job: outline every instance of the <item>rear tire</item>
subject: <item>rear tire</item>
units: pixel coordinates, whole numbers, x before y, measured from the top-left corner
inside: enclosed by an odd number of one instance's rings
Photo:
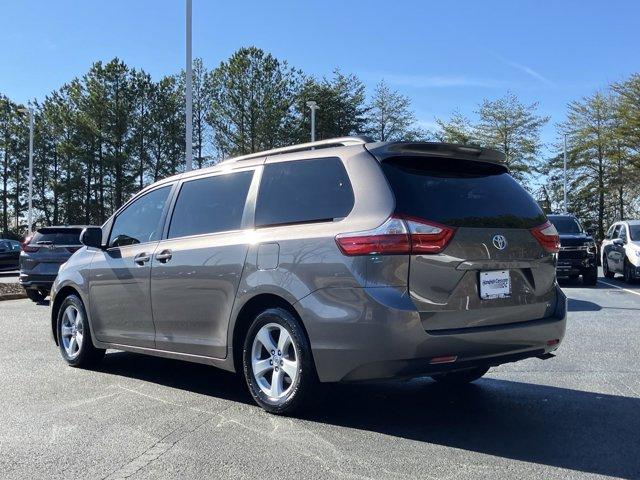
[[[318,380],[314,365],[310,344],[300,323],[290,312],[282,308],[270,308],[258,314],[250,326],[245,339],[242,358],[244,375],[249,390],[255,402],[266,411],[274,414],[287,415],[308,406],[317,398],[318,388]]]
[[[593,268],[592,268],[583,274],[582,278],[583,280],[583,284],[586,286],[595,286],[597,285],[597,281],[598,275],[597,267]]]
[[[456,386],[464,385],[472,382],[480,378],[489,371],[489,367],[476,367],[471,369],[433,375],[430,377],[437,382],[445,385]]]
[[[48,294],[48,292],[39,289],[35,289],[27,288],[29,289],[25,289],[26,294],[29,299],[36,303],[42,303],[45,299]]]
[[[75,295],[69,295],[63,300],[58,312],[57,327],[57,334],[58,342],[61,354],[66,363],[71,366],[85,368],[95,366],[101,361],[105,354],[105,350],[97,348],[92,343],[90,327],[85,309],[83,303],[79,297]]]

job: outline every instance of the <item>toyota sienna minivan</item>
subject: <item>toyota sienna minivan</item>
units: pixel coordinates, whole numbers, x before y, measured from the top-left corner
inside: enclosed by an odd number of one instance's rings
[[[360,137],[346,137],[268,151],[228,160],[210,168],[184,173],[148,186],[118,210],[103,226],[86,228],[80,237],[84,245],[60,270],[51,293],[51,328],[65,362],[80,367],[96,364],[108,348],[202,363],[243,374],[253,399],[268,412],[287,414],[315,399],[318,383],[424,376],[449,385],[478,380],[490,367],[531,357],[550,358],[565,334],[566,298],[556,283],[556,255],[559,249],[558,233],[529,194],[510,176],[502,153],[490,149],[435,143],[371,143]]]

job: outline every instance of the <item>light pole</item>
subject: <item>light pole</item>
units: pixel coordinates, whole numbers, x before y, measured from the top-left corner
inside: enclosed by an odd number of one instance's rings
[[[34,127],[33,110],[30,106],[29,108],[22,108],[18,110],[22,113],[27,113],[29,116],[29,164],[28,187],[28,227],[27,234],[30,234],[32,230],[32,201],[33,179],[33,143]]]
[[[565,133],[564,136],[564,164],[563,168],[564,172],[564,214],[568,213],[567,204],[567,133]]]
[[[309,101],[305,104],[311,109],[311,141],[314,142],[315,140],[315,113],[318,108],[317,103],[314,101]]]
[[[186,102],[185,115],[186,131],[185,139],[186,149],[185,153],[186,161],[186,170],[189,171],[192,169],[192,0],[186,0],[186,83],[185,87],[186,91]]]

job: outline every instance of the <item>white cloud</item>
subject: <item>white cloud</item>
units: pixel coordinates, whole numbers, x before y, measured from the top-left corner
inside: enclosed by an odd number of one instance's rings
[[[503,63],[511,67],[521,71],[533,78],[549,86],[555,87],[557,85],[537,71],[530,67],[526,65],[511,61],[492,51],[492,55]]]

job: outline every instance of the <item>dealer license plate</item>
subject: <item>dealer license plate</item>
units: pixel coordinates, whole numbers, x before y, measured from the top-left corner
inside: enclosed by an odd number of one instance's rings
[[[508,298],[511,294],[511,286],[509,270],[501,270],[499,271],[492,271],[480,272],[480,295],[482,299]]]

